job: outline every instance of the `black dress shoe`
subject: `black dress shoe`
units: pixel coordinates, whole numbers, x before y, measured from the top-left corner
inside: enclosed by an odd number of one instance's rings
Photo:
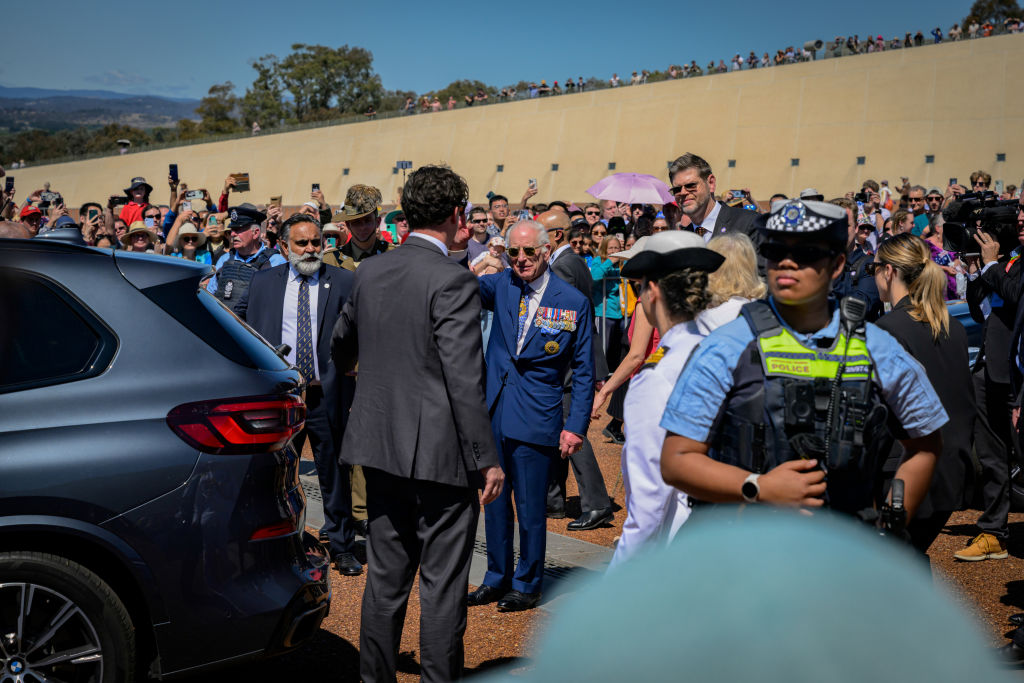
[[[563,519],[567,517],[566,513],[564,509],[557,509],[548,507],[546,511],[546,517],[549,519]]]
[[[613,430],[607,427],[602,430],[602,434],[610,439],[614,443],[621,445],[625,443],[625,438],[623,432],[620,430]]]
[[[567,525],[568,530],[591,530],[612,521],[614,516],[611,508],[603,508],[585,513],[580,517]]]
[[[538,605],[541,597],[541,593],[523,593],[515,590],[511,590],[502,599],[498,601],[497,607],[498,611],[505,612],[511,612],[522,611],[534,608]]]
[[[321,528],[318,532],[318,538],[319,542],[324,543],[329,543],[329,539],[328,535],[326,531]]]
[[[1019,667],[1024,666],[1024,649],[1013,642],[1009,643],[996,649],[997,656],[1003,663],[1015,667]]]
[[[335,566],[339,573],[346,576],[357,576],[361,574],[363,569],[362,565],[358,560],[353,553],[340,553],[335,561]]]
[[[354,520],[354,524],[355,532],[359,535],[363,536],[364,538],[368,538],[368,520],[363,519],[361,520]]]
[[[481,585],[474,591],[468,593],[466,600],[468,606],[477,606],[486,604],[500,600],[506,594],[507,590],[486,585]]]
[[[1019,613],[1009,616],[1009,622],[1018,627],[1024,626],[1024,613]]]

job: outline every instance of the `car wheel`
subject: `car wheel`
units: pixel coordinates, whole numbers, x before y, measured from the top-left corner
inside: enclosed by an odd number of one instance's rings
[[[58,555],[38,552],[0,552],[0,681],[61,681],[67,683],[119,683],[133,679],[135,654],[134,631],[129,614],[109,585],[85,567]]]

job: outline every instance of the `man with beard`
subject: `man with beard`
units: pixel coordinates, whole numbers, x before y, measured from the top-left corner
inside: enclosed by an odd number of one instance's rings
[[[280,240],[287,245],[288,263],[256,273],[235,311],[272,345],[286,344],[290,348],[285,358],[302,372],[307,382],[306,398],[307,416],[304,427],[294,443],[300,453],[308,437],[312,449],[322,494],[325,520],[320,532],[321,540],[327,541],[339,573],[350,576],[360,575],[363,568],[353,553],[355,530],[351,515],[349,471],[336,457],[347,417],[352,390],[350,377],[337,373],[330,355],[331,333],[351,289],[354,275],[348,271],[322,263],[322,231],[315,217],[300,213],[292,216],[281,225]]]

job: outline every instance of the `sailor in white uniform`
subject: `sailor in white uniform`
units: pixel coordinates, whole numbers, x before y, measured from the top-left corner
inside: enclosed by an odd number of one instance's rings
[[[690,354],[706,335],[694,319],[708,306],[707,273],[715,271],[724,261],[724,257],[704,246],[704,241],[693,232],[664,232],[647,239],[644,250],[632,257],[622,268],[623,277],[642,280],[640,299],[644,313],[659,333],[660,344],[630,382],[624,405],[625,442],[621,457],[627,516],[610,565],[614,567],[632,557],[645,546],[670,540],[690,514],[686,495],[663,481],[660,468],[660,455],[666,432],[659,424],[665,405]]]

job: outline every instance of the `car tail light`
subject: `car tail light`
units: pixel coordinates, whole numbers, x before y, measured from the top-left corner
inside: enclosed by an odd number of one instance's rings
[[[178,436],[200,451],[213,454],[244,454],[275,451],[284,448],[293,436],[303,428],[306,410],[304,403],[295,395],[249,397],[215,400],[183,404],[172,409],[167,417],[167,423]]]
[[[250,540],[262,540],[284,536],[294,533],[297,529],[296,520],[292,518],[261,527],[252,533]]]

